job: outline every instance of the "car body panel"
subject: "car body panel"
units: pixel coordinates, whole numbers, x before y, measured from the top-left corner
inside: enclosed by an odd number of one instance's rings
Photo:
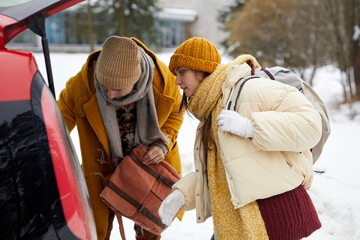
[[[5,44],[11,40],[14,37],[26,29],[26,28],[25,24],[19,25],[15,27],[10,27],[13,26],[14,26],[19,22],[14,19],[7,16],[3,15],[0,14],[0,49],[4,49],[5,48]]]
[[[6,0],[7,6],[0,2],[0,90],[0,219],[1,239],[96,239],[96,230],[85,180],[67,129],[53,95],[41,75],[34,57],[31,52],[9,50],[5,48],[5,44],[32,24],[31,21],[43,19],[83,0],[33,0],[25,2],[24,0]],[[43,22],[35,27],[42,26]],[[17,2],[22,4],[9,4]]]
[[[48,113],[44,117],[44,121],[48,139],[58,190],[65,218],[68,226],[73,233],[80,238],[85,239],[90,239],[91,236],[96,235],[95,231],[91,232],[90,230],[95,229],[95,224],[91,229],[88,225],[94,224],[89,220],[93,220],[92,215],[89,198],[83,196],[88,196],[88,192],[75,151],[70,139],[67,129],[57,105],[50,91],[46,86],[42,89],[41,102],[42,112]]]
[[[0,167],[0,193],[1,197],[0,202],[0,224],[2,238],[7,239],[61,239],[62,234],[69,236],[73,235],[68,228],[62,212],[62,207],[55,177],[42,113],[39,98],[31,100],[5,101],[0,102],[0,109],[10,109],[10,111],[2,111],[0,121],[0,162],[2,163]],[[70,237],[70,239],[79,239],[76,237]],[[39,88],[33,91],[39,92]]]
[[[37,70],[37,65],[34,58],[32,54],[28,52],[13,51],[7,50],[0,50],[0,59],[4,59],[5,62],[1,63],[2,64],[1,71],[1,77],[4,81],[1,81],[0,96],[0,101],[27,100],[31,99],[30,98],[31,81],[28,80],[33,78]]]

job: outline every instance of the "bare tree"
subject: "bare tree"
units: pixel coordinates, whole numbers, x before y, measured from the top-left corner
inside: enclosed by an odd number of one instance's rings
[[[360,1],[358,0],[352,0],[353,18],[353,24],[352,22],[353,28],[353,59],[354,65],[353,63],[354,73],[354,80],[356,88],[356,100],[360,101]]]
[[[118,12],[119,10],[118,17],[118,24],[119,28],[118,32],[120,36],[126,36],[126,26],[125,9],[125,0],[118,0],[119,4]]]
[[[88,0],[87,8],[88,30],[88,35],[90,48],[90,52],[93,52],[95,47],[94,37],[93,24],[93,19],[92,8],[90,2],[90,0]]]
[[[356,32],[357,28],[359,25],[359,15],[360,11],[359,6],[359,0],[323,0],[323,3],[327,10],[328,18],[332,26],[332,33],[335,40],[335,44],[333,47],[334,55],[334,59],[343,74],[343,93],[345,102],[349,102],[360,99],[360,49],[360,36]],[[355,85],[355,89],[353,89],[353,85]]]
[[[325,43],[328,36],[323,26],[325,19],[321,17],[321,6],[317,0],[273,0],[269,1],[253,0],[248,0],[227,23],[227,27],[230,32],[230,36],[226,43],[231,54],[236,55],[243,53],[249,53],[257,57],[260,61],[266,65],[283,65],[291,68],[302,75],[302,77],[311,83],[318,67],[324,65],[328,57]],[[311,66],[313,71],[305,77],[305,71]]]

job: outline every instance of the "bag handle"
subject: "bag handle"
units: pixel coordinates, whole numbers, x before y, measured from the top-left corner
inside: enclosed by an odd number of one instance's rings
[[[174,182],[167,178],[163,175],[158,173],[144,164],[144,163],[140,161],[134,152],[131,152],[129,155],[133,161],[137,164],[143,169],[150,174],[160,182],[167,186],[167,187],[171,188],[174,183]]]
[[[115,214],[118,221],[120,233],[122,240],[126,240],[124,228],[122,219],[121,215]]]

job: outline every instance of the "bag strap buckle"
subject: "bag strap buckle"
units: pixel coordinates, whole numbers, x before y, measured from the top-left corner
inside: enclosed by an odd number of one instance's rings
[[[147,206],[142,205],[140,209],[139,208],[139,213],[143,215],[146,215],[148,212],[147,208],[145,207]]]
[[[158,181],[161,183],[165,184],[164,181],[166,178],[164,175],[160,174],[158,178]]]

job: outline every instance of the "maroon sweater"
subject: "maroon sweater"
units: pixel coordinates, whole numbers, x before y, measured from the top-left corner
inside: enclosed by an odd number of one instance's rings
[[[270,240],[297,240],[308,236],[316,230],[320,228],[321,224],[314,206],[308,194],[302,185],[290,191],[266,199],[258,200],[257,201]]]

